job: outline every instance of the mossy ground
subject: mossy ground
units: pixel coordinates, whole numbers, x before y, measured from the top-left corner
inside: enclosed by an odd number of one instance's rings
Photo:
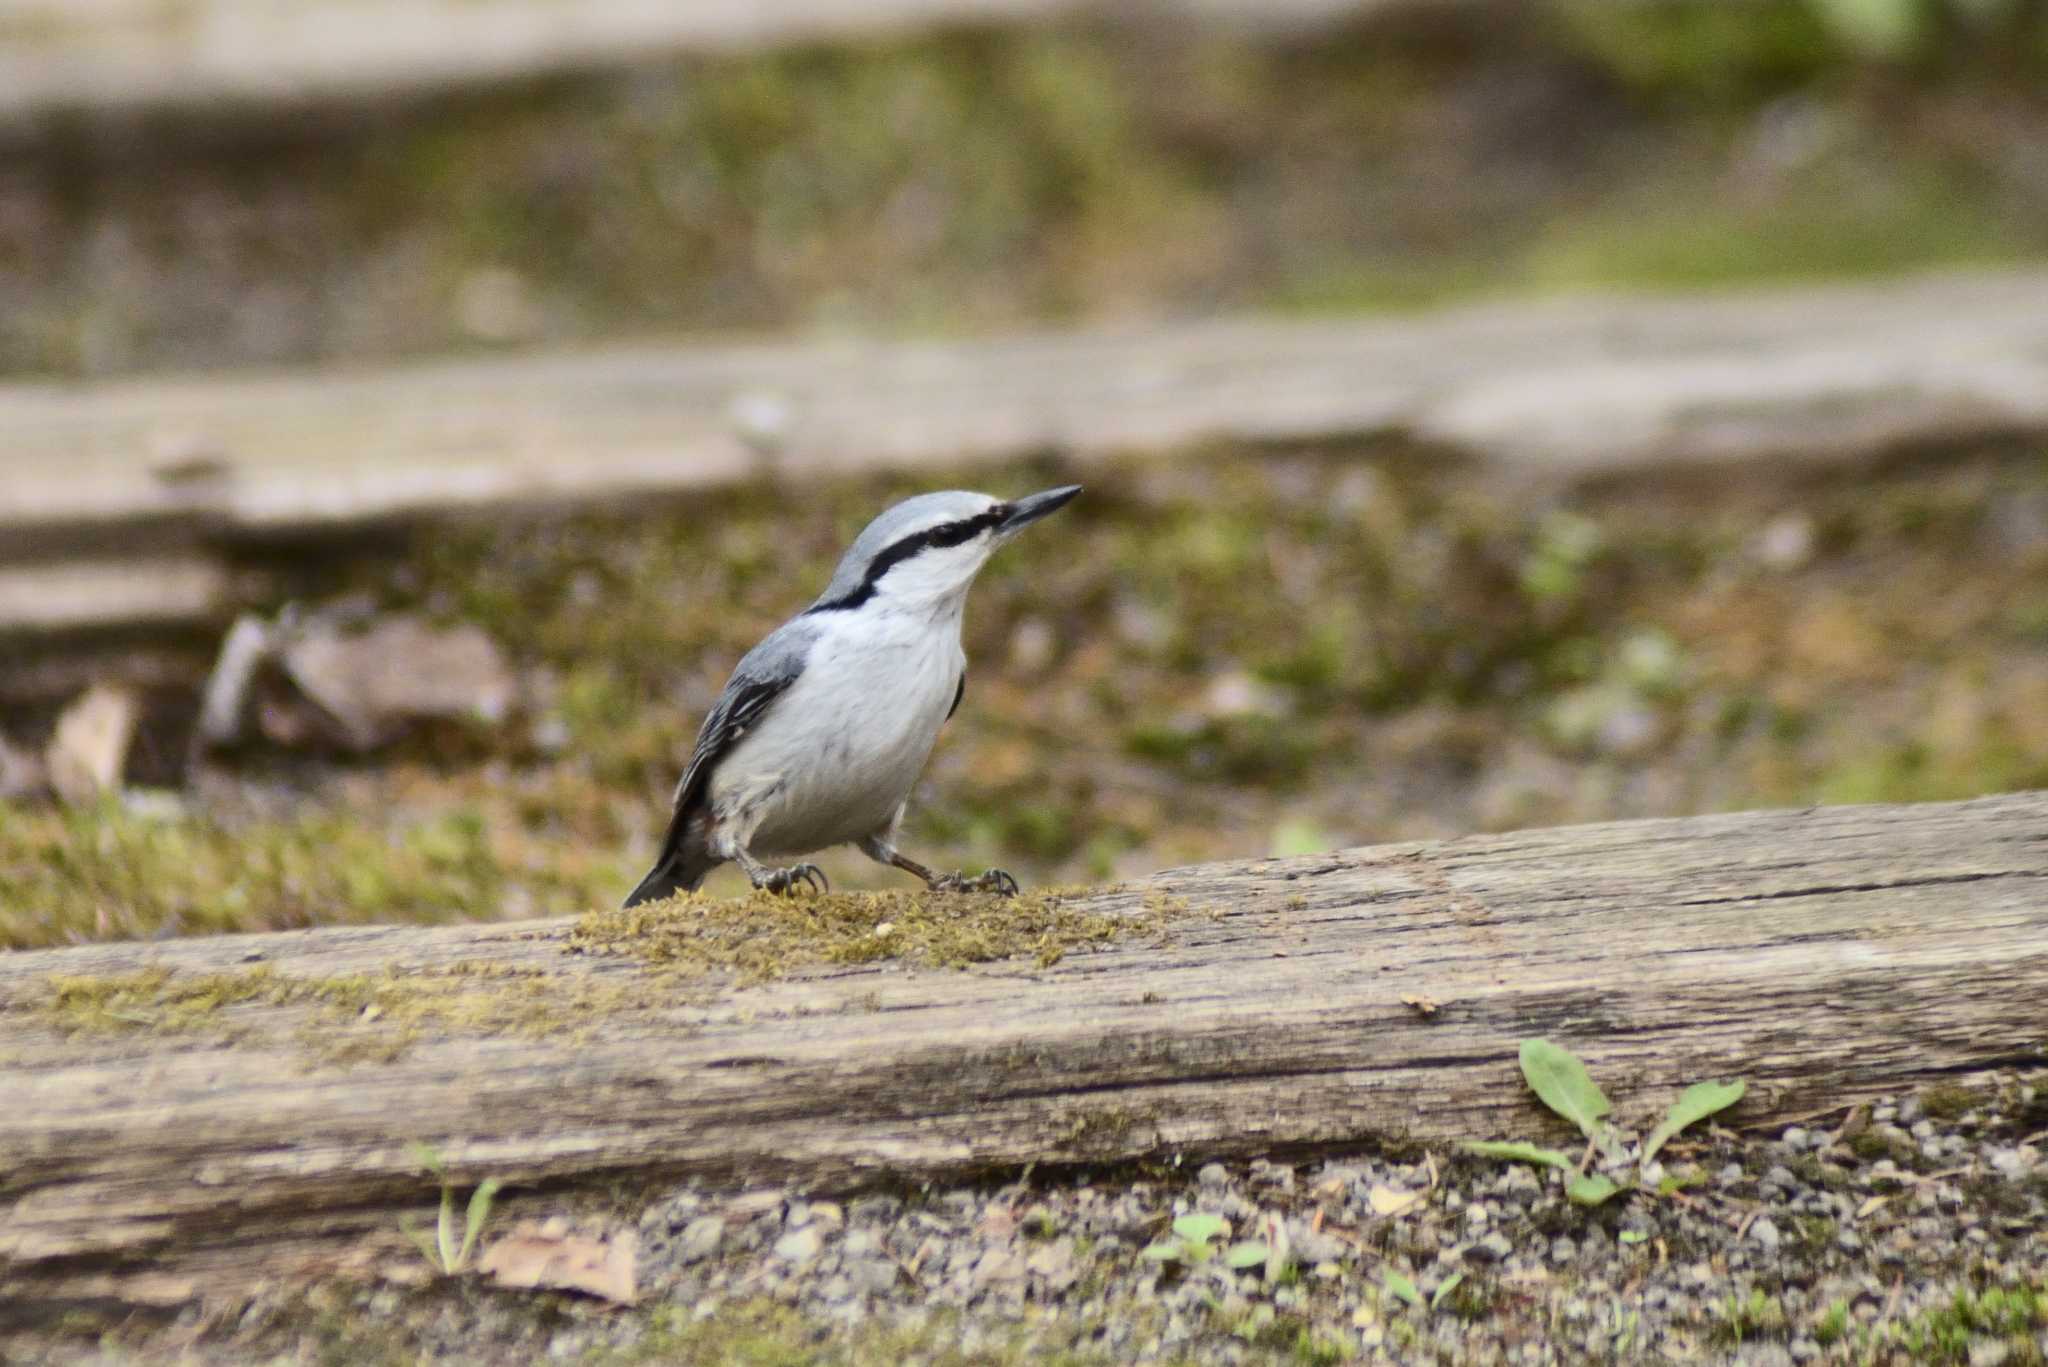
[[[1762,464],[1537,494],[1401,448],[1206,449],[1078,471],[1057,462],[821,482],[798,500],[760,488],[703,494],[684,507],[431,530],[407,553],[308,573],[296,587],[312,599],[345,590],[485,626],[519,662],[530,700],[523,717],[459,746],[413,745],[368,766],[256,761],[212,774],[174,811],[149,803],[73,812],[16,804],[0,809],[0,945],[349,922],[572,914],[615,905],[650,856],[696,726],[738,654],[822,586],[836,553],[871,513],[909,491],[954,483],[1017,492],[1079,476],[1087,493],[992,561],[968,610],[968,691],[914,800],[904,844],[939,868],[1005,866],[1030,887],[1131,876],[1169,864],[1544,824],[1773,805],[1946,798],[2048,783],[2048,451],[2025,445],[1950,451],[1853,471]],[[848,851],[823,858],[837,889],[902,891],[911,880]],[[725,869],[707,887],[725,895],[746,885]]]
[[[631,72],[516,87],[339,119],[159,121],[124,139],[67,124],[24,139],[0,180],[0,372],[70,374],[380,357],[502,345],[791,328],[943,331],[1260,306],[1316,310],[1406,307],[1477,293],[1614,284],[1687,286],[2032,259],[2048,254],[2048,202],[2034,160],[2047,49],[2037,5],[1979,6],[1919,60],[1871,60],[1820,21],[1845,6],[1691,0],[1647,6],[1558,1],[1435,8],[1423,20],[1326,29],[1298,41],[1253,42],[1231,31],[1149,22],[1019,32],[966,29],[847,45],[649,64]]]

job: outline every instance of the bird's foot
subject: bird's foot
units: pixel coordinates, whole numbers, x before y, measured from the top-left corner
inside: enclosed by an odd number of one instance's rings
[[[938,877],[931,881],[930,886],[935,891],[990,892],[1005,897],[1016,896],[1020,887],[1012,875],[1003,870],[992,869],[980,875],[971,877],[959,872]]]
[[[793,894],[801,885],[815,894],[829,893],[829,883],[823,872],[815,864],[802,863],[788,867],[768,870],[755,886],[770,893]]]

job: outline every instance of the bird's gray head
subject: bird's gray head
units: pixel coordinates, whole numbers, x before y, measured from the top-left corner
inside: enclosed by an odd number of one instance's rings
[[[982,493],[963,491],[934,492],[910,498],[881,513],[862,531],[840,561],[828,587],[809,613],[850,609],[877,600],[930,608],[961,598],[993,551],[1030,523],[1058,509],[1080,492],[1078,484],[1052,489],[1007,502]]]

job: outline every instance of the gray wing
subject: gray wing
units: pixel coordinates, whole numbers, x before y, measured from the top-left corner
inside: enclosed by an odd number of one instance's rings
[[[812,645],[821,631],[817,625],[798,618],[771,633],[741,659],[701,727],[690,760],[678,784],[674,804],[678,819],[698,803],[716,765],[757,723],[778,698],[801,676]]]

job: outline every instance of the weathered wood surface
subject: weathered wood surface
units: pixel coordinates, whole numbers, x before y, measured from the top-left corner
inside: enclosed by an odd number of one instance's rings
[[[608,0],[178,0],[0,0],[0,120],[50,111],[292,103],[399,96],[469,84],[632,64],[662,55],[743,50],[797,42],[868,39],[930,25],[1040,22],[1114,7],[1097,0]],[[1446,0],[1145,0],[1163,23],[1207,18],[1268,26],[1294,26],[1363,11],[1440,4]]]
[[[14,954],[0,964],[0,1285],[25,1296],[107,1295],[162,1300],[345,1264],[391,1246],[396,1212],[422,1200],[407,1140],[438,1144],[458,1175],[524,1184],[675,1177],[838,1184],[880,1173],[913,1178],[1031,1162],[1103,1163],[1151,1156],[1299,1151],[1398,1137],[1430,1141],[1546,1132],[1516,1079],[1516,1041],[1540,1033],[1577,1049],[1632,1121],[1661,1109],[1680,1085],[1736,1073],[1752,1082],[1738,1119],[1784,1117],[1973,1070],[2037,1066],[2048,1054],[2048,792],[1952,804],[1754,813],[1549,830],[1174,871],[1091,900],[1122,912],[1163,891],[1194,906],[1165,935],[1040,967],[1012,962],[961,972],[849,968],[594,1021],[587,1038],[429,1037],[392,1063],[315,1067],[268,1008],[242,1008],[262,1030],[233,1047],[188,1037],[59,1038],[37,1012],[50,974],[106,974],[159,965],[184,973],[245,967],[255,953],[283,975],[316,976],[463,961],[544,969],[553,981],[638,974],[634,961],[565,955],[566,923],[339,930]],[[1425,1017],[1406,998],[1440,1003]]]
[[[63,554],[160,557],[249,538],[341,530],[454,509],[623,500],[763,475],[1000,459],[1052,449],[1086,459],[1207,439],[1310,440],[1393,434],[1553,477],[1682,460],[1855,457],[1909,443],[2048,431],[2048,273],[2018,273],[1712,296],[1591,298],[1454,309],[1427,316],[1363,321],[1240,320],[959,342],[823,341],[782,345],[648,348],[420,365],[382,371],[0,387],[0,576]],[[93,621],[190,622],[226,609],[222,598],[166,592],[153,573],[138,574],[132,603],[105,577],[94,577]],[[5,609],[24,595],[0,590],[0,630],[50,625],[49,616]]]

